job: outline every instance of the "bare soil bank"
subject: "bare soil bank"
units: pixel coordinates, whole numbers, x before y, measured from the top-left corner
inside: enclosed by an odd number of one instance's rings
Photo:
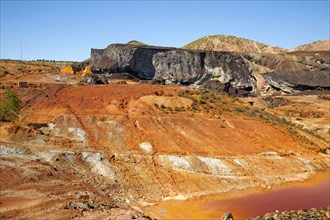
[[[233,214],[234,219],[245,219],[254,216],[260,216],[270,212],[281,211],[286,211],[303,209],[320,208],[329,206],[330,202],[330,178],[329,173],[324,173],[313,177],[313,178],[307,181],[290,183],[276,186],[272,189],[266,190],[255,189],[251,190],[246,190],[245,192],[225,194],[217,194],[184,200],[174,200],[159,202],[151,206],[142,208],[149,215],[158,219],[218,219],[225,213],[229,211]]]

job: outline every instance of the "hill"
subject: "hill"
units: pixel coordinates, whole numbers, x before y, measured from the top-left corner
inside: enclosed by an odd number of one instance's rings
[[[302,45],[292,49],[292,51],[330,51],[330,40],[325,40],[321,41],[317,41],[307,44]]]
[[[216,35],[212,36],[207,36],[199,39],[184,46],[183,48],[186,49],[210,50],[215,51],[221,51],[240,52],[263,53],[276,54],[285,52],[287,51],[283,48],[271,46],[261,43],[246,39],[233,36],[221,35]]]
[[[130,41],[126,43],[128,44],[135,45],[148,45],[146,44],[145,44],[139,41],[133,40]]]

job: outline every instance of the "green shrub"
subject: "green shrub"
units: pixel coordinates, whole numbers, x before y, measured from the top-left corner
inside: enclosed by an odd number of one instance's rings
[[[185,91],[184,90],[180,90],[178,93],[179,98],[180,97],[184,97],[185,95]]]
[[[236,109],[235,110],[238,112],[245,112],[245,109],[239,106],[238,106],[234,108]]]
[[[6,70],[4,70],[3,73],[0,74],[0,77],[3,77],[9,74],[10,74],[10,72]]]
[[[290,117],[291,115],[289,110],[285,110],[284,109],[283,114],[285,117]]]
[[[207,103],[203,100],[204,98],[203,94],[199,94],[197,100],[199,103],[203,104]]]
[[[191,109],[194,111],[197,111],[198,109],[198,108],[196,104],[192,104],[194,105],[191,105]]]
[[[4,100],[2,104],[0,106],[0,121],[7,121],[12,122],[17,120],[20,108],[21,108],[22,102],[19,98],[15,92],[8,90],[7,89],[4,93]]]

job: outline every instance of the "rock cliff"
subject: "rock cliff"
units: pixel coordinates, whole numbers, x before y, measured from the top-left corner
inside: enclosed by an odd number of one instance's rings
[[[187,50],[174,48],[159,47],[140,45],[114,44],[104,49],[92,49],[91,54],[91,70],[95,73],[120,73],[127,72],[141,79],[148,80],[153,80],[157,82],[169,84],[176,83],[199,86],[207,82],[213,81],[220,85],[226,85],[226,88],[236,88],[230,90],[236,95],[248,94],[256,89],[256,81],[251,74],[243,58],[238,54],[226,52]]]
[[[287,93],[296,93],[301,91],[312,90],[330,90],[330,75],[329,70],[321,70],[319,71],[312,71],[290,72],[277,72],[267,73],[263,75],[265,79],[270,85]]]

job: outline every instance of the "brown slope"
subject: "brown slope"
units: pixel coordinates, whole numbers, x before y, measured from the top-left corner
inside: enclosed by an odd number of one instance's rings
[[[330,51],[330,40],[324,40],[320,41],[316,41],[308,44],[306,44],[293,48],[292,51]]]
[[[287,51],[283,48],[271,46],[261,43],[246,39],[233,36],[223,35],[215,35],[213,36],[207,36],[199,39],[184,46],[183,48],[188,49],[208,50],[217,51],[243,52],[260,53],[278,54]]]

